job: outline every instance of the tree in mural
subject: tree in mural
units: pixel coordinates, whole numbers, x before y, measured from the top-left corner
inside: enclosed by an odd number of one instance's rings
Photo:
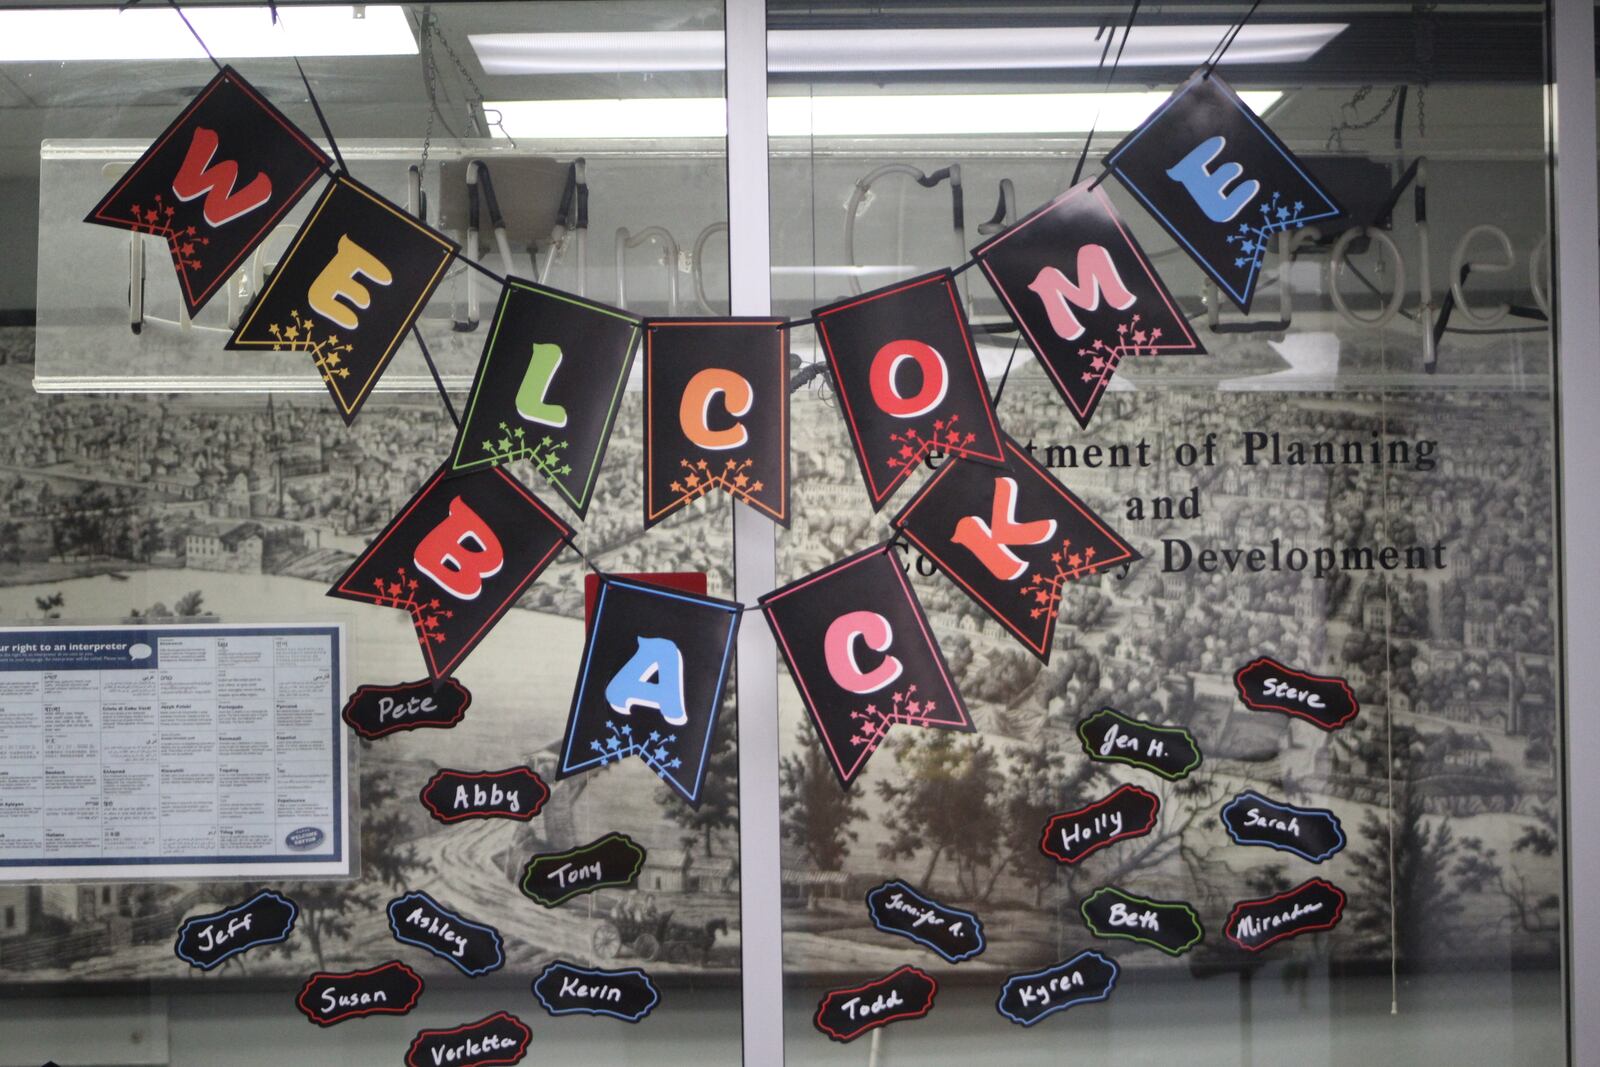
[[[738,766],[737,717],[732,696],[727,696],[719,713],[701,792],[701,802],[698,808],[688,806],[676,792],[663,785],[657,796],[668,818],[687,831],[686,844],[699,841],[706,859],[714,855],[716,838],[723,832],[735,829],[738,824]]]
[[[939,730],[912,731],[891,743],[901,781],[879,780],[877,794],[891,806],[884,822],[893,829],[890,840],[878,847],[885,860],[910,860],[924,853],[927,858],[919,885],[929,887],[942,862],[948,861],[954,869],[957,888],[966,899],[986,902],[993,891],[1002,820],[998,799],[1003,780],[1000,755],[980,737],[960,741],[954,732]]]
[[[1074,758],[1052,741],[1024,749],[1014,756],[999,799],[1003,839],[1001,862],[996,865],[996,874],[1007,870],[1033,891],[1033,907],[1041,905],[1044,889],[1058,878],[1059,867],[1040,853],[1040,841],[1045,824],[1055,814],[1084,807],[1096,799],[1098,791],[1109,776],[1104,766],[1082,758]]]
[[[859,783],[854,783],[847,789],[841,789],[822,747],[807,727],[802,724],[796,731],[797,753],[785,757],[780,761],[781,829],[784,840],[798,847],[812,868],[833,873],[842,869],[852,847],[860,838],[851,825],[865,817]]]

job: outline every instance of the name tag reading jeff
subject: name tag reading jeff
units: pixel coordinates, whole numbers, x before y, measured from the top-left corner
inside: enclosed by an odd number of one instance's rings
[[[1265,846],[1291,853],[1314,863],[1321,863],[1342,850],[1346,842],[1340,821],[1330,810],[1296,807],[1271,800],[1251,790],[1245,790],[1222,808],[1220,818],[1231,839],[1237,844]]]
[[[904,966],[890,974],[860,986],[828,992],[821,1000],[813,1019],[814,1027],[835,1041],[846,1043],[869,1031],[893,1022],[925,1016],[932,1008],[938,985],[934,978],[915,967]]]
[[[524,867],[519,886],[523,893],[546,908],[554,908],[572,897],[607,887],[633,886],[646,858],[646,850],[624,834],[613,832],[587,845],[558,854],[535,854]]]
[[[296,1001],[298,1008],[314,1023],[323,1027],[331,1026],[347,1019],[378,1014],[403,1015],[411,1012],[424,988],[423,979],[411,968],[399,960],[391,960],[375,968],[346,972],[316,972],[307,979]]]
[[[501,1011],[474,1022],[450,1029],[423,1029],[416,1034],[404,1060],[406,1067],[483,1067],[516,1064],[523,1059],[532,1036],[529,1028],[517,1017]]]
[[[1342,889],[1318,877],[1271,898],[1242,901],[1235,905],[1224,927],[1226,937],[1240,947],[1253,952],[1259,951],[1276,942],[1308,932],[1330,929],[1340,922],[1347,897]]]
[[[187,918],[180,927],[174,948],[177,957],[201,970],[210,970],[235,955],[257,946],[286,941],[294,927],[299,907],[291,900],[273,891],[264,890],[246,902],[219,912]]]
[[[1151,900],[1133,895],[1113,887],[1103,887],[1082,902],[1081,913],[1090,931],[1099,937],[1129,940],[1154,947],[1171,956],[1181,956],[1202,940],[1204,931],[1197,914],[1188,903]]]
[[[469,977],[475,977],[499,969],[505,962],[501,934],[492,927],[469,920],[441,905],[425,892],[412,891],[389,902],[387,909],[390,926],[395,940],[420,947],[451,963]]]
[[[648,974],[638,969],[613,970],[591,970],[558,960],[548,965],[532,985],[533,992],[548,1013],[554,1016],[573,1014],[605,1015],[631,1023],[637,1023],[649,1014],[659,1001],[659,994]]]
[[[983,953],[985,945],[981,921],[973,913],[945,906],[922,896],[904,882],[893,879],[867,892],[866,901],[871,919],[879,930],[904,936],[930,949],[953,964]]]
[[[1239,669],[1235,676],[1236,687],[1244,704],[1252,710],[1277,712],[1305,720],[1326,731],[1339,729],[1355,718],[1359,711],[1359,704],[1348,684],[1340,678],[1315,675],[1288,667],[1268,657],[1261,657]]]
[[[1002,988],[997,1004],[997,1012],[1021,1026],[1031,1026],[1049,1016],[1081,1004],[1104,1001],[1111,995],[1120,969],[1114,960],[1095,951],[1085,951],[1069,960],[1044,970],[1010,976]]]
[[[1160,726],[1131,718],[1111,708],[1105,708],[1079,721],[1078,732],[1086,754],[1097,761],[1126,763],[1152,772],[1168,780],[1181,780],[1202,763],[1202,755],[1191,734],[1185,728]]]
[[[1107,797],[1083,808],[1053,815],[1045,826],[1040,847],[1044,854],[1062,864],[1075,864],[1098,849],[1119,841],[1148,834],[1155,826],[1160,803],[1156,795],[1135,785],[1123,785]]]
[[[539,813],[550,794],[549,788],[537,773],[526,767],[516,767],[494,772],[469,772],[447,769],[438,771],[421,790],[420,799],[435,820],[447,824],[475,818],[502,818],[527,821]]]
[[[351,695],[342,712],[342,719],[363,738],[376,739],[396,732],[426,727],[449,728],[460,722],[471,702],[471,693],[452,677],[436,683],[429,679],[393,686],[362,685]]]

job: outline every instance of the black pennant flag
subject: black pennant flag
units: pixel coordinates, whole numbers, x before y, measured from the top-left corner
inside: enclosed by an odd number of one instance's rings
[[[737,603],[606,575],[602,578],[567,724],[557,776],[559,780],[631,757],[638,758],[694,807],[699,806],[709,753],[742,609]]]
[[[177,275],[181,297],[190,316],[198,312],[227,278],[296,203],[330,164],[327,155],[229,66],[207,84],[86,217],[86,221],[165,238]]]
[[[964,460],[948,461],[893,520],[907,539],[1038,657],[1048,663],[1057,610],[1069,581],[1142,558],[1125,540],[1010,439],[1006,437],[1007,467],[1000,469]]]
[[[786,526],[789,519],[789,450],[788,333],[781,319],[728,318],[647,320],[645,327],[645,529],[693,501],[717,491],[725,492]]]
[[[453,451],[451,471],[460,472],[518,462],[530,465],[582,516],[586,514],[640,336],[640,320],[624,312],[521,279],[506,279]]]
[[[330,183],[264,288],[226,345],[229,350],[264,349],[307,353],[321,376],[346,424],[352,423],[457,252],[458,246],[366,187],[342,175]]]
[[[442,467],[395,517],[329,591],[329,595],[404,610],[411,615],[432,679],[447,677],[542,572],[572,535],[573,530],[509,474],[496,468],[449,479]]]
[[[1105,161],[1108,168],[1212,278],[1241,311],[1247,312],[1273,235],[1343,214],[1342,209],[1280,140],[1218,74],[1201,70],[1192,75],[1155,113],[1114,148]]]
[[[973,255],[1079,424],[1086,429],[1111,378],[1124,358],[1170,354],[1200,354],[1205,350],[1148,259],[1103,191],[1084,181],[974,250]]]
[[[890,546],[881,544],[759,598],[779,647],[841,785],[848,787],[895,724],[973,731],[973,725],[924,614]]]
[[[944,270],[814,310],[818,333],[836,386],[861,471],[875,510],[881,507],[930,455],[954,455],[997,463],[1003,462],[996,419],[950,270]]]

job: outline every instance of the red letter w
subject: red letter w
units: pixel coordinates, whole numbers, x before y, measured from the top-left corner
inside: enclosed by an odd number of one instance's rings
[[[266,174],[260,173],[242,189],[235,191],[238,174],[238,165],[230,159],[211,165],[220,139],[214,131],[198,126],[184,160],[173,182],[173,192],[182,201],[190,201],[202,195],[206,197],[201,212],[209,226],[217,227],[234,220],[266,204],[272,196],[271,182]]]

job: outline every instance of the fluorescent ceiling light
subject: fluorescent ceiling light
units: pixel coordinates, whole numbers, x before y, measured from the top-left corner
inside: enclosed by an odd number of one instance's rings
[[[1092,126],[1103,134],[1131,131],[1171,95],[1166,91],[1147,92],[978,94],[795,96],[769,98],[769,134],[774,137],[1005,134],[1085,134]],[[726,103],[721,97],[490,101],[485,109],[501,116],[494,134],[518,139],[577,141],[610,139],[718,138],[726,135]],[[1239,95],[1260,115],[1283,95],[1278,91],[1246,91]]]
[[[1098,65],[1106,43],[1091,27],[880,30],[772,31],[768,34],[768,70],[774,73],[858,72],[1090,68]],[[725,42],[721,31],[665,31],[661,32],[534,33],[471,34],[468,38],[486,73],[497,75],[707,71],[723,70]],[[1343,23],[1247,24],[1229,50],[1227,63],[1281,64],[1307,61],[1348,26]],[[1206,60],[1228,25],[1138,26],[1129,34],[1121,60],[1122,67],[1197,66]]]
[[[208,7],[195,5],[184,12],[218,59],[335,56],[415,55],[419,50],[402,8],[396,5],[280,6],[276,25],[267,7]],[[205,59],[205,53],[174,9],[152,0],[131,9],[0,10],[0,62]]]

